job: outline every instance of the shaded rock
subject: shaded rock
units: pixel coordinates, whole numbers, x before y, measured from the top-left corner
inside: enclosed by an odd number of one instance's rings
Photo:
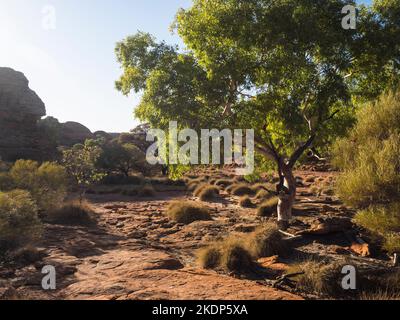
[[[271,257],[265,258],[261,258],[257,261],[262,267],[267,269],[271,269],[275,271],[280,271],[284,272],[288,270],[289,269],[289,265],[280,262],[278,256],[273,256]]]
[[[234,231],[239,232],[245,233],[249,233],[253,232],[257,228],[257,224],[238,224],[240,225],[235,226]]]
[[[298,232],[297,235],[307,234],[316,235],[325,235],[345,231],[352,228],[353,225],[350,219],[346,218],[338,217],[332,218],[322,218],[318,219],[312,223],[310,228],[306,230]]]
[[[46,157],[52,152],[46,138],[40,130],[37,122],[47,113],[43,102],[35,92],[29,88],[29,80],[21,73],[9,68],[0,68],[0,156],[3,160],[12,161],[19,159],[28,159],[41,160]]]
[[[75,122],[67,122],[62,124],[61,123],[60,134],[60,138],[59,145],[64,146],[70,147],[76,144],[83,143],[88,139],[96,138],[89,129],[83,125],[79,123]]]
[[[4,287],[2,288],[0,288],[0,300],[14,300],[18,299],[18,294],[14,287]]]

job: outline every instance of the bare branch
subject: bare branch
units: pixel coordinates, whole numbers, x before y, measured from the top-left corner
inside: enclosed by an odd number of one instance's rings
[[[314,133],[303,145],[296,150],[290,158],[289,162],[289,166],[293,167],[297,161],[305,151],[306,150],[311,146],[316,137],[316,136]]]

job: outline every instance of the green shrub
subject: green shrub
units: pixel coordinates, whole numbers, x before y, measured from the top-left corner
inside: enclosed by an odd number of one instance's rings
[[[278,197],[274,197],[270,199],[265,201],[258,207],[257,211],[257,215],[261,217],[269,217],[273,215],[273,214],[277,212],[277,206],[279,201]]]
[[[371,231],[373,234],[384,238],[384,244],[383,248],[390,253],[400,253],[400,203],[393,203],[386,206],[372,206],[368,208],[357,212],[354,218],[355,223]]]
[[[172,219],[179,223],[185,224],[189,224],[196,221],[211,220],[211,216],[208,208],[206,207],[191,201],[175,201],[170,204],[167,209],[167,215]]]
[[[14,189],[14,183],[12,178],[8,172],[0,172],[0,191],[9,191],[13,189]]]
[[[268,257],[276,255],[285,255],[288,251],[288,247],[281,234],[277,226],[273,223],[269,223],[260,227],[254,232],[247,237],[247,246],[253,257],[257,259],[263,257]]]
[[[9,174],[15,188],[29,191],[32,197],[36,202],[40,210],[45,211],[50,211],[58,207],[63,201],[66,195],[67,183],[67,177],[65,169],[61,166],[55,163],[46,162],[39,166],[37,162],[26,160],[19,160],[12,167]]]
[[[19,190],[15,190],[8,193],[0,192],[0,250],[6,250],[28,244],[36,240],[40,237],[42,230],[42,225],[38,217],[38,210],[36,205],[27,191]]]
[[[390,203],[397,198],[400,191],[400,159],[399,155],[400,149],[400,89],[399,91],[384,94],[375,102],[367,104],[358,112],[357,117],[358,122],[347,138],[339,140],[334,147],[334,164],[343,171],[337,182],[337,193],[347,204],[361,208],[365,208],[371,205]]]

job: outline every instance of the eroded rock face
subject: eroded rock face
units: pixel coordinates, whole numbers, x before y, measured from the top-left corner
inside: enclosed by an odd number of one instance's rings
[[[95,138],[94,134],[86,127],[80,123],[74,122],[67,122],[60,125],[60,145],[70,147],[74,146],[75,144],[84,143],[87,139],[91,139]]]
[[[9,68],[0,68],[0,157],[4,160],[11,161],[22,158],[37,159],[42,158],[44,149],[46,144],[38,128],[37,122],[47,113],[43,102],[35,92],[29,88],[29,82],[23,73],[14,70]]]

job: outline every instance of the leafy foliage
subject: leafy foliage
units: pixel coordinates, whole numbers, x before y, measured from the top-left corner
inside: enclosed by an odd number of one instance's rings
[[[0,250],[12,249],[26,244],[38,239],[41,234],[42,228],[41,223],[38,217],[38,209],[34,201],[30,196],[29,192],[20,190],[15,190],[8,193],[0,192]]]
[[[66,150],[63,153],[63,158],[62,162],[70,176],[72,177],[77,185],[84,189],[93,184],[101,180],[104,176],[103,171],[99,169],[96,165],[98,160],[101,155],[101,148],[92,141],[91,140],[87,140],[84,145],[79,144],[74,146],[72,149]]]
[[[355,222],[385,239],[384,248],[391,252],[398,252],[400,248],[399,226],[400,180],[400,161],[399,157],[400,151],[400,90],[393,92],[389,92],[383,95],[375,102],[366,105],[358,112],[358,122],[347,138],[338,141],[334,149],[334,163],[344,171],[337,181],[337,191],[340,197],[349,204],[362,209],[355,217]]]
[[[40,165],[37,162],[29,160],[18,160],[13,166],[9,172],[10,184],[8,189],[20,189],[28,191],[36,202],[40,210],[47,212],[57,208],[64,199],[66,195],[67,184],[68,182],[65,168],[55,163],[46,162]]]

